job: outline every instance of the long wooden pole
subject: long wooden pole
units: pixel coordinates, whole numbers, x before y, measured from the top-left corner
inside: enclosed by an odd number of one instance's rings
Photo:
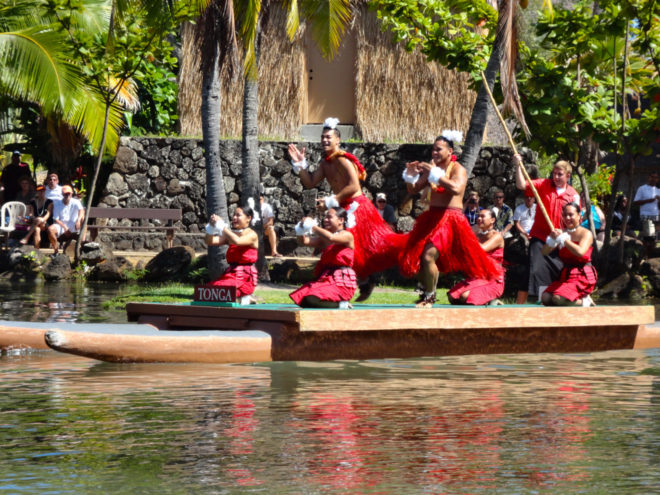
[[[503,127],[514,154],[518,154],[517,149],[503,117],[497,107],[497,104],[487,83],[483,70],[481,73],[484,86],[488,94],[494,109]],[[547,223],[551,230],[555,228],[539,195],[530,178],[528,173],[520,160],[519,166],[526,180],[529,185],[536,200],[538,208],[539,206]]]

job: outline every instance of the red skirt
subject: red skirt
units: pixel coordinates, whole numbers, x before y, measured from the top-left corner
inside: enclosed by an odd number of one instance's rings
[[[489,280],[479,279],[468,279],[460,282],[453,287],[448,291],[448,295],[454,299],[459,299],[463,292],[470,291],[465,303],[472,305],[484,305],[495,299],[501,297],[504,291],[504,279]]]
[[[502,278],[501,268],[497,266],[483,250],[463,213],[460,209],[432,207],[416,219],[413,229],[407,236],[406,249],[400,253],[399,264],[402,273],[408,277],[413,277],[419,272],[421,257],[425,247],[429,243],[436,247],[439,254],[436,264],[441,273],[462,272],[470,279],[481,279],[490,280]]]
[[[207,284],[212,287],[236,287],[236,297],[239,298],[253,293],[256,287],[258,280],[258,275],[256,267],[253,263],[249,265],[231,265],[220,278]]]
[[[570,301],[574,301],[581,299],[590,294],[594,291],[597,280],[597,273],[595,269],[591,264],[580,266],[564,267],[560,275],[559,280],[552,282],[547,288],[545,292],[554,295],[560,296]]]
[[[357,288],[356,275],[353,269],[348,267],[332,268],[324,270],[317,280],[305,284],[290,294],[291,299],[297,304],[300,305],[303,298],[307,296],[315,296],[324,301],[339,302],[351,300]]]

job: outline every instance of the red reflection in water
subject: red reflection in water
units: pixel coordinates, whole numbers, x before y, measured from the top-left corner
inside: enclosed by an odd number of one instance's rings
[[[255,416],[256,410],[254,402],[249,398],[250,393],[245,391],[235,390],[233,402],[232,400],[230,426],[225,429],[225,435],[230,439],[229,450],[233,455],[241,455],[252,454],[254,451],[254,435],[260,423]],[[242,486],[250,486],[262,484],[264,482],[256,478],[248,468],[240,467],[228,468],[227,472],[236,478],[236,483]]]

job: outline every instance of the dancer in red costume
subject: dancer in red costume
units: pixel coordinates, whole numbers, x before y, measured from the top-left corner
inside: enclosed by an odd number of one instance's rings
[[[489,304],[493,305],[502,304],[498,298],[502,296],[504,289],[504,271],[501,276],[492,280],[480,279],[467,279],[456,284],[448,293],[449,301],[453,304],[484,305]],[[481,209],[477,219],[477,238],[482,249],[498,267],[502,267],[504,248],[504,239],[501,233],[495,230],[496,217],[491,209]]]
[[[552,282],[542,294],[542,304],[547,305],[567,306],[565,305],[586,306],[594,305],[590,295],[594,290],[597,280],[597,274],[595,269],[591,264],[591,255],[593,247],[593,236],[589,230],[580,226],[580,206],[575,203],[568,203],[562,208],[563,231],[558,229],[551,231],[541,251],[543,255],[547,255],[559,248],[559,255],[564,265],[558,280]]]
[[[205,240],[207,245],[217,246],[229,244],[226,256],[229,267],[220,278],[207,284],[216,287],[236,287],[236,299],[251,295],[255,290],[257,283],[257,270],[255,264],[258,258],[258,235],[250,227],[254,214],[253,210],[248,206],[235,208],[231,222],[231,229],[228,228],[222,218],[215,214],[211,215],[209,224],[206,228],[207,233]]]
[[[417,304],[418,307],[431,307],[435,301],[435,294],[439,273],[462,271],[468,278],[492,280],[501,277],[501,270],[484,252],[463,213],[463,204],[462,200],[467,182],[466,170],[457,162],[453,154],[453,139],[457,131],[444,131],[442,136],[436,138],[432,150],[432,163],[414,161],[407,163],[403,175],[409,194],[414,194],[430,186],[431,190],[430,194],[429,209],[417,218],[412,231],[408,234],[405,248],[400,255],[399,263],[402,273],[407,276],[418,276],[424,290]],[[462,135],[455,138],[462,140]]]
[[[321,258],[315,269],[315,281],[307,283],[290,294],[291,299],[297,304],[303,307],[339,307],[341,302],[348,302],[353,296],[357,287],[356,275],[352,267],[354,260],[354,236],[345,228],[348,218],[347,210],[337,207],[327,209],[323,221],[323,228],[317,226],[315,221],[310,218],[305,218],[295,227],[299,243],[303,245],[318,248],[323,248]],[[309,236],[316,233],[316,237]]]
[[[373,289],[373,284],[367,282],[369,275],[389,268],[396,265],[398,254],[405,244],[405,235],[395,233],[384,221],[371,201],[363,195],[359,180],[366,179],[366,172],[356,157],[339,149],[340,141],[340,133],[337,127],[338,119],[326,119],[321,138],[321,143],[325,157],[313,173],[308,173],[304,147],[300,151],[294,144],[290,144],[288,149],[292,160],[294,172],[299,173],[303,187],[314,188],[325,178],[328,182],[334,195],[323,198],[321,206],[327,208],[338,206],[348,210],[354,201],[359,205],[355,212],[356,226],[349,229],[354,236],[355,248],[355,257],[354,268],[357,275],[361,280],[359,301],[367,299]]]

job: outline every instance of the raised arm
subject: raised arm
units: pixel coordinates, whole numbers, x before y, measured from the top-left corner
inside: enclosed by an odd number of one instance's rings
[[[513,162],[516,168],[515,176],[516,180],[516,187],[520,190],[525,190],[527,186],[527,182],[522,171],[522,167],[524,166],[521,154],[515,154],[513,157]]]
[[[254,248],[258,248],[258,237],[255,231],[248,229],[240,236],[235,233],[227,227],[223,231],[223,236],[226,240],[228,244],[232,245],[243,246],[249,246]]]
[[[305,188],[312,188],[319,184],[323,180],[324,176],[323,167],[319,166],[311,175],[306,169],[300,169],[299,174],[302,183]],[[292,164],[300,163],[306,160],[305,157],[305,150],[304,146],[300,151],[295,144],[291,143],[288,147],[288,151],[291,158]]]

